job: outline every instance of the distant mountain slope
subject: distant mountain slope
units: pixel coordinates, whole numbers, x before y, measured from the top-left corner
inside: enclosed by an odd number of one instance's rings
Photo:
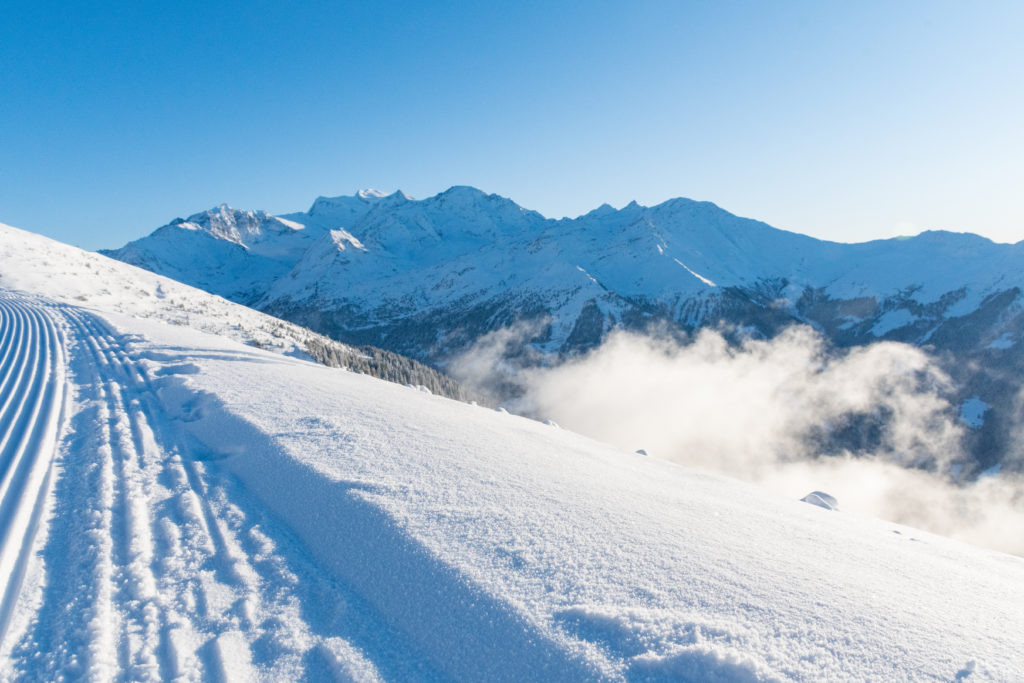
[[[306,214],[288,214],[284,228],[270,216],[221,208],[160,229],[109,255],[225,295],[349,343],[371,344],[440,365],[489,332],[523,319],[544,321],[531,343],[546,354],[574,353],[597,345],[612,328],[644,329],[658,321],[686,330],[724,325],[744,335],[771,336],[792,323],[810,324],[842,347],[884,339],[930,346],[963,387],[964,397],[977,396],[992,408],[978,433],[982,462],[995,461],[1009,441],[1004,426],[1024,370],[1024,348],[1018,342],[1024,333],[1024,244],[997,244],[975,235],[939,232],[859,244],[832,244],[734,215],[710,203],[677,198],[649,208],[633,203],[619,210],[606,205],[575,219],[551,220],[499,196],[468,187],[456,187],[418,202],[398,192],[386,197],[374,192],[317,201]]]

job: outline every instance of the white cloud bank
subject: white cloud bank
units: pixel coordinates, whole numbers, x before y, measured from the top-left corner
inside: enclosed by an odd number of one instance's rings
[[[515,369],[503,359],[536,331],[527,326],[492,333],[450,367],[458,377],[479,389],[515,386],[522,395],[514,407],[515,412],[554,420],[564,427],[630,450],[644,449],[653,456],[758,483],[782,495],[797,499],[816,489],[835,495],[842,510],[875,516],[1024,556],[1024,485],[1005,476],[983,478],[971,484],[957,484],[949,474],[961,470],[963,429],[949,400],[951,382],[919,348],[885,341],[839,353],[829,351],[820,335],[806,327],[793,327],[772,340],[751,340],[731,346],[720,333],[706,329],[685,345],[664,336],[614,332],[599,349],[555,367]]]

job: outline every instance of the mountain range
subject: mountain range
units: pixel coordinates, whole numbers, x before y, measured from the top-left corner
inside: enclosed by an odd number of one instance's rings
[[[619,210],[605,204],[578,218],[551,220],[506,198],[461,185],[424,200],[367,190],[349,196],[318,198],[308,211],[278,216],[222,206],[165,224],[148,236],[103,253],[297,323],[344,342],[382,347],[441,368],[487,334],[525,320],[534,323],[527,345],[547,359],[571,356],[595,347],[614,329],[645,331],[657,325],[687,333],[706,327],[721,329],[732,339],[772,337],[793,324],[812,325],[839,350],[884,340],[909,343],[926,349],[956,382],[958,400],[982,407],[983,416],[971,423],[970,444],[979,466],[1007,465],[1014,453],[1012,432],[1024,362],[1019,340],[1024,332],[1024,243],[998,244],[974,234],[931,231],[915,236],[851,244],[823,241],[732,214],[711,203],[678,198],[648,208],[633,202]]]

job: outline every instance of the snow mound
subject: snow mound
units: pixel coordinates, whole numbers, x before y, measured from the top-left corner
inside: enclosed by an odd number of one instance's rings
[[[802,498],[801,501],[807,503],[829,510],[838,510],[838,502],[836,498],[826,493],[819,491],[814,491]]]

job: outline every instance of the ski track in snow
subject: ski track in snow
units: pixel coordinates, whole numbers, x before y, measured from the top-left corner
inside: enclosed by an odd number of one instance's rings
[[[13,613],[30,556],[49,484],[60,415],[64,401],[64,361],[61,337],[52,319],[45,311],[12,297],[0,296],[0,428],[0,576],[6,577],[0,600],[0,641],[4,635]]]
[[[33,555],[41,556],[47,576],[30,622],[10,651],[14,671],[0,671],[0,678],[118,680],[296,680],[303,677],[376,680],[377,670],[355,647],[335,633],[312,633],[309,624],[316,592],[336,594],[338,589],[302,566],[303,558],[285,558],[255,512],[249,514],[233,499],[245,496],[227,477],[213,476],[199,453],[190,453],[183,432],[161,413],[147,369],[130,358],[121,340],[99,319],[82,310],[9,294],[0,298],[2,430],[2,575],[11,575],[3,596],[0,626],[5,627],[20,598],[22,577]],[[56,455],[61,473],[55,487],[48,542],[33,547]],[[56,448],[67,366],[79,394],[60,449]],[[65,362],[60,327],[65,328],[71,362]]]

